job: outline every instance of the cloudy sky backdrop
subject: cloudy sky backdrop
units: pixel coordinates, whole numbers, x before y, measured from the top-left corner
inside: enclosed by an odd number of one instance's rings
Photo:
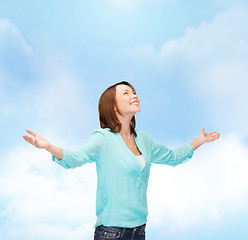
[[[187,163],[176,167],[152,165],[148,193],[149,215],[147,226],[147,240],[169,239],[174,240],[203,240],[216,239],[220,240],[247,239],[248,203],[248,113],[247,109],[248,69],[248,4],[246,0],[188,0],[113,0],[37,1],[0,0],[0,127],[1,133],[0,158],[0,239],[9,240],[66,240],[93,239],[94,225],[96,220],[95,211],[96,173],[94,164],[87,164],[80,168],[72,170],[65,170],[51,160],[51,155],[43,150],[36,149],[21,138],[27,128],[46,136],[53,144],[70,149],[78,149],[89,139],[93,130],[99,127],[97,107],[100,95],[108,86],[122,80],[127,80],[134,85],[141,100],[141,112],[137,114],[137,128],[146,131],[156,140],[171,148],[190,142],[198,136],[202,126],[207,132],[216,131],[221,132],[221,140],[206,144],[196,151],[194,157]]]

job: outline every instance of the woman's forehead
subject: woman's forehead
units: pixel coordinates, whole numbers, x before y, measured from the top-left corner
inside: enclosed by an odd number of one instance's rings
[[[116,88],[116,92],[121,92],[126,90],[130,91],[134,91],[133,90],[130,86],[123,84],[119,84],[121,85],[117,85]]]

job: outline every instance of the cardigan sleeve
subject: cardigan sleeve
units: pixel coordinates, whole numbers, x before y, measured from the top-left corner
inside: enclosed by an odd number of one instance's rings
[[[63,156],[61,160],[60,160],[56,158],[52,154],[52,161],[54,161],[63,167],[67,169],[70,168],[74,168],[79,167],[87,163],[91,163],[95,162],[99,159],[101,154],[102,148],[105,142],[105,138],[104,134],[100,131],[95,131],[86,144],[81,148],[77,150],[73,150],[63,149]]]
[[[150,149],[151,158],[151,162],[157,164],[165,164],[173,166],[178,166],[176,165],[184,163],[186,162],[192,157],[194,153],[194,149],[191,144],[186,144],[182,146],[172,150],[161,144],[153,140],[150,136],[146,134],[148,138]]]

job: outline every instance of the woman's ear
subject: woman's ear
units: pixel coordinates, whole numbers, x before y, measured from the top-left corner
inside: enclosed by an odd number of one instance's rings
[[[116,106],[114,104],[114,111],[117,112],[118,112]]]

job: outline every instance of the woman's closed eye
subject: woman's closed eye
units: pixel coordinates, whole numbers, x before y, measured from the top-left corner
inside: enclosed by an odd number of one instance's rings
[[[128,94],[128,92],[124,92],[123,95]],[[135,95],[136,95],[136,92],[131,92]]]

